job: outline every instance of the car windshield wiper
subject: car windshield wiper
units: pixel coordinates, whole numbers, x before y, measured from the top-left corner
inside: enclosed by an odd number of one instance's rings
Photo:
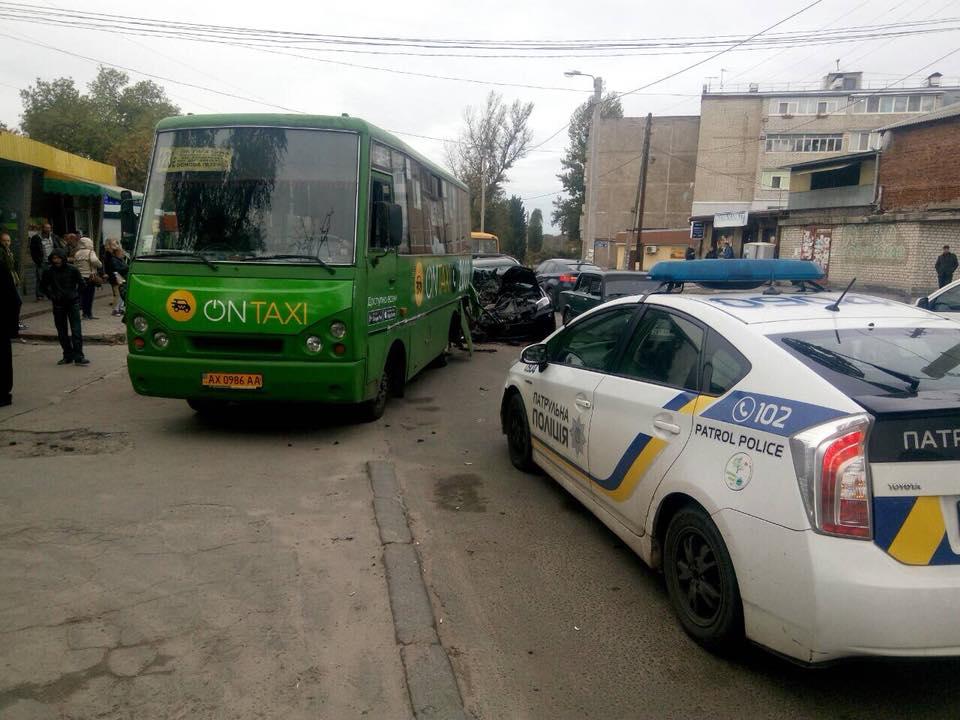
[[[320,258],[316,256],[305,254],[270,254],[268,255],[250,256],[243,259],[247,261],[282,260],[303,260],[312,262],[321,266],[331,274],[335,274],[335,270],[330,265]]]
[[[868,383],[884,389],[892,389],[883,384],[870,381],[865,379],[865,373],[854,365],[851,360],[875,369],[899,380],[907,385],[911,393],[916,393],[920,382],[919,378],[857,358],[854,358],[815,344],[793,338],[784,338],[783,343],[834,371],[863,380]]]
[[[215,271],[219,271],[219,267],[210,260],[201,254],[196,252],[173,250],[164,250],[151,253],[138,255],[133,259],[156,259],[170,257],[180,257],[193,258],[199,260],[210,268]]]

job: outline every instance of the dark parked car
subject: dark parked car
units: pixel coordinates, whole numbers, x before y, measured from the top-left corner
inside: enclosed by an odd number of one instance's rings
[[[602,271],[598,266],[580,260],[556,258],[543,261],[535,270],[538,281],[552,301],[554,306],[558,311],[562,310],[560,293],[565,290],[572,289],[581,271]]]
[[[648,273],[632,271],[592,271],[582,270],[573,289],[561,292],[561,301],[563,305],[562,317],[564,323],[584,312],[606,301],[621,297],[648,293],[658,288],[661,282],[649,279]]]
[[[473,319],[473,333],[478,340],[491,339],[528,338],[539,340],[555,330],[556,322],[552,304],[538,283],[534,272],[509,256],[502,255],[473,260],[473,284],[480,306],[479,316]]]

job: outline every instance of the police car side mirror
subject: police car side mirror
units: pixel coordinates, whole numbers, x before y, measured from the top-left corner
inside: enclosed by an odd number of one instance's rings
[[[916,306],[922,309],[930,309],[930,304],[928,297],[920,297],[916,302]]]
[[[541,372],[547,368],[547,346],[542,343],[526,347],[521,354],[521,362],[528,365],[537,365]]]

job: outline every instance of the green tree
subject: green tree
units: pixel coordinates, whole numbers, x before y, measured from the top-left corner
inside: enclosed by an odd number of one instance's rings
[[[513,195],[504,203],[506,211],[507,239],[506,245],[501,240],[501,246],[505,252],[515,257],[522,262],[525,260],[527,245],[527,215],[520,196]]]
[[[561,182],[566,197],[559,196],[554,199],[553,222],[571,241],[580,242],[580,218],[585,200],[585,169],[590,128],[592,117],[592,101],[587,101],[576,109],[572,115],[568,131],[569,144],[561,161],[562,171],[557,176]],[[600,115],[602,119],[623,118],[623,110],[618,96],[614,93],[608,93],[601,101]]]
[[[20,92],[23,108],[21,129],[32,138],[85,157],[116,165],[120,185],[141,190],[145,183],[148,159],[154,126],[160,118],[179,113],[179,108],[170,102],[163,88],[152,81],[143,81],[130,85],[128,74],[110,68],[100,67],[97,77],[90,83],[86,94],[79,92],[71,78],[62,77],[47,81],[38,78],[36,84]]]
[[[485,180],[487,209],[485,227],[489,230],[493,206],[503,198],[503,185],[507,179],[507,173],[515,163],[526,155],[532,139],[532,132],[528,126],[534,103],[523,103],[518,100],[507,106],[500,94],[490,91],[483,108],[469,107],[464,111],[464,128],[458,141],[447,146],[447,160],[455,175],[469,187],[471,194],[471,221],[474,228],[480,228],[481,177]]]
[[[543,240],[543,222],[542,211],[539,209],[534,209],[530,215],[528,224],[527,235],[527,248],[528,252],[536,254],[542,250]]]

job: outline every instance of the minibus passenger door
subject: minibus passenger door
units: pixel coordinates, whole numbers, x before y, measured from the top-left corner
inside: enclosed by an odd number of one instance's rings
[[[396,213],[395,208],[392,179],[388,174],[372,172],[371,203],[369,219],[367,272],[368,276],[366,306],[372,311],[382,307],[397,307],[397,243],[393,236],[393,217]],[[371,320],[379,316],[372,314]],[[370,326],[380,325],[377,321]]]

